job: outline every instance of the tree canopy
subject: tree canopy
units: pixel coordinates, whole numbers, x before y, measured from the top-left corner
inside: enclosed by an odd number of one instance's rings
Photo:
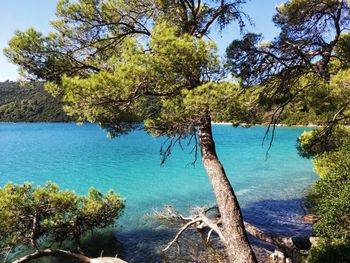
[[[208,34],[212,24],[216,23],[222,28],[233,20],[237,20],[242,27],[244,22],[240,8],[241,0],[214,2],[181,1],[177,3],[170,1],[139,1],[132,3],[121,1],[103,1],[81,0],[75,3],[60,1],[57,7],[57,20],[53,22],[56,31],[45,37],[31,28],[25,32],[19,32],[9,41],[9,48],[5,50],[7,57],[14,63],[19,65],[25,77],[51,81],[47,86],[49,91],[56,95],[63,94],[63,99],[67,104],[66,110],[72,115],[78,116],[83,121],[99,122],[110,130],[113,136],[137,127],[131,121],[143,121],[148,131],[157,135],[183,135],[193,132],[196,121],[204,111],[210,113],[218,120],[237,121],[242,115],[242,119],[253,118],[255,111],[243,112],[249,105],[233,99],[240,94],[239,88],[231,83],[216,83],[223,79],[223,69],[217,56],[215,44],[200,37]],[[209,108],[207,91],[211,91],[211,104]],[[195,108],[188,104],[195,103],[195,98],[198,102]],[[237,115],[237,108],[242,113]],[[229,104],[229,108],[222,107]]]
[[[277,12],[273,19],[276,26],[280,28],[280,34],[272,42],[262,42],[262,36],[260,35],[249,33],[241,40],[236,40],[231,43],[227,50],[228,59],[232,72],[241,78],[243,83],[247,85],[265,83],[270,80],[272,82],[283,78],[285,82],[280,82],[279,88],[283,89],[282,85],[293,84],[294,81],[302,76],[315,74],[323,79],[327,81],[330,77],[329,66],[330,62],[344,64],[347,59],[337,55],[334,51],[339,48],[345,51],[344,47],[347,47],[344,34],[350,30],[348,28],[350,21],[349,15],[350,9],[348,2],[344,0],[327,0],[321,1],[291,0],[277,7]],[[286,79],[291,79],[289,83]]]
[[[254,118],[254,112],[249,110],[249,102],[242,103],[238,98],[243,97],[238,86],[227,82],[220,82],[220,63],[216,54],[215,45],[211,42],[206,42],[201,38],[197,38],[187,34],[180,35],[176,29],[165,22],[161,22],[154,27],[148,47],[151,51],[144,52],[145,48],[138,45],[134,39],[125,40],[119,56],[109,58],[110,70],[101,71],[86,78],[76,77],[71,78],[66,76],[62,78],[61,86],[64,91],[64,101],[69,103],[66,109],[70,114],[80,116],[82,120],[101,123],[115,131],[124,131],[124,119],[127,115],[143,121],[147,131],[155,135],[182,136],[193,133],[195,128],[199,123],[203,113],[208,113],[217,120],[236,121],[240,118],[249,117]],[[50,85],[49,89],[54,93],[59,91],[60,87],[56,85]]]
[[[277,12],[273,19],[276,26],[280,28],[280,33],[272,42],[264,42],[261,35],[250,33],[244,36],[243,40],[234,40],[227,49],[227,57],[230,70],[241,82],[246,87],[260,85],[264,91],[260,94],[260,102],[266,110],[275,110],[270,124],[275,124],[282,117],[289,118],[300,111],[312,114],[319,125],[325,126],[323,132],[316,133],[325,143],[333,132],[335,126],[349,123],[350,115],[350,105],[349,66],[349,44],[350,6],[348,1],[342,0],[307,1],[301,0],[291,0],[277,7]]]
[[[9,60],[21,66],[21,72],[25,77],[59,82],[63,74],[70,76],[80,76],[84,77],[102,70],[108,70],[108,65],[98,62],[108,60],[112,55],[117,56],[120,45],[123,45],[124,39],[131,37],[136,38],[146,44],[154,25],[159,20],[165,20],[176,27],[182,33],[186,33],[200,37],[208,34],[212,25],[216,24],[223,28],[229,23],[235,20],[239,22],[240,26],[244,25],[240,6],[245,0],[218,1],[178,1],[156,0],[130,1],[98,0],[81,0],[74,2],[67,0],[60,0],[57,5],[56,20],[52,22],[55,31],[46,36],[31,28],[24,32],[18,31],[9,43],[10,48],[4,50]]]

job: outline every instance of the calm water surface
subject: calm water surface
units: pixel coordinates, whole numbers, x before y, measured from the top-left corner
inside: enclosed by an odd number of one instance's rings
[[[49,180],[59,184],[61,188],[73,190],[79,194],[85,194],[91,185],[101,191],[114,190],[127,199],[125,212],[115,228],[115,238],[118,242],[121,256],[132,262],[160,262],[159,249],[174,235],[172,231],[159,224],[146,219],[145,215],[167,204],[173,205],[176,209],[185,213],[193,206],[214,204],[214,198],[209,181],[200,162],[194,166],[190,164],[194,157],[190,152],[191,148],[183,150],[175,149],[165,165],[160,166],[159,148],[165,138],[153,138],[141,130],[113,140],[108,139],[105,132],[97,126],[92,124],[81,125],[62,123],[1,123],[0,128],[0,184],[4,185],[7,181],[22,183],[27,181],[42,185]],[[300,216],[303,212],[300,206],[300,199],[305,191],[316,179],[310,160],[300,158],[295,148],[296,139],[305,130],[301,128],[277,128],[275,140],[267,161],[265,158],[266,149],[260,145],[265,131],[265,127],[235,128],[228,125],[215,125],[213,129],[218,153],[237,194],[242,207],[245,219],[268,231],[283,234],[301,235],[310,232],[310,226],[301,222]]]

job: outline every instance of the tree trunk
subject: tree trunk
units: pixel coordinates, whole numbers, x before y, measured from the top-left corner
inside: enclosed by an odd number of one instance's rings
[[[201,150],[203,164],[209,177],[215,194],[217,203],[220,212],[223,228],[224,242],[230,263],[256,263],[257,260],[248,240],[246,233],[240,208],[232,187],[225,173],[224,169],[217,156],[215,148],[215,144],[212,135],[211,118],[208,114],[202,119],[201,124],[198,128],[198,137]]]

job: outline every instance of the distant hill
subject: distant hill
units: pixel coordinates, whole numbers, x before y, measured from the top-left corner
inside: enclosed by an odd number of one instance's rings
[[[18,82],[8,81],[0,82],[0,122],[63,122],[72,121],[71,117],[67,116],[62,109],[62,104],[59,99],[51,96],[43,87],[43,83],[37,83],[30,86],[32,87],[21,87]]]
[[[74,121],[74,119],[66,115],[62,108],[63,106],[59,99],[52,96],[46,91],[44,90],[43,83],[39,82],[30,85],[30,87],[24,87],[20,86],[19,82],[9,81],[0,82],[0,122],[63,122]],[[308,110],[308,105],[300,105],[296,108],[294,104],[286,108],[280,119],[280,123],[288,125],[303,125],[324,123],[326,113],[324,112],[318,113]],[[268,124],[273,113],[273,111],[268,112],[260,112],[261,118],[260,122],[258,115],[256,123]]]

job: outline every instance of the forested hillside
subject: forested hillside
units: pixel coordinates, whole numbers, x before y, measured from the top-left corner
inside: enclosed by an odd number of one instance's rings
[[[70,117],[66,115],[62,109],[62,105],[58,99],[51,96],[43,87],[43,83],[37,83],[30,86],[22,87],[18,82],[8,81],[0,82],[0,122],[60,122],[71,121]]]
[[[66,115],[62,108],[62,104],[59,100],[48,93],[43,87],[43,83],[38,82],[38,83],[23,87],[19,82],[9,81],[0,82],[0,122],[60,122],[73,121],[73,118]],[[300,108],[291,107],[287,107],[281,116],[280,121],[281,123],[289,125],[307,125],[311,123],[317,124],[325,118],[325,113],[323,112],[320,114],[309,110],[309,104],[313,102],[300,102]],[[272,114],[261,109],[260,111],[256,112],[255,120],[258,124],[262,123],[269,124]],[[228,122],[232,120],[228,119],[218,118],[213,120],[219,122],[221,121]]]

